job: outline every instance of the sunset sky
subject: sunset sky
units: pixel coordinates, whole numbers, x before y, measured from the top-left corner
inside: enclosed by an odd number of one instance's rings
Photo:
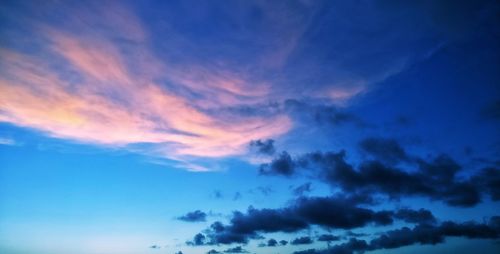
[[[500,3],[496,1],[429,0],[413,1],[376,0],[336,1],[151,1],[43,1],[0,1],[0,254],[188,254],[247,253],[278,254],[434,253],[500,253]]]

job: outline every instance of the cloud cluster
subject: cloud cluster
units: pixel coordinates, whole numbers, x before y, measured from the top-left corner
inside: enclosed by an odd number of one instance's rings
[[[332,229],[350,229],[364,227],[368,225],[390,225],[396,219],[411,223],[434,223],[435,219],[431,212],[425,209],[413,210],[406,208],[395,211],[382,210],[376,211],[359,206],[367,201],[356,197],[333,196],[329,197],[316,197],[312,198],[302,197],[298,198],[289,206],[278,209],[257,209],[250,207],[245,214],[235,210],[228,225],[218,222],[213,223],[204,233],[197,234],[191,242],[192,245],[207,245],[241,243],[247,243],[252,239],[258,239],[262,233],[272,233],[279,232],[292,233],[307,229],[314,225]],[[290,242],[294,244],[305,243],[307,239],[300,238]],[[323,236],[321,241],[331,241],[337,239]]]
[[[361,253],[366,251],[386,249],[392,249],[415,244],[428,244],[433,245],[445,242],[445,237],[463,237],[471,239],[498,239],[500,236],[500,217],[494,215],[488,223],[479,223],[473,222],[457,223],[448,221],[444,222],[439,225],[419,224],[413,228],[405,227],[398,229],[385,232],[369,241],[361,240],[356,238],[352,238],[347,242],[333,246],[327,249],[321,250],[311,249],[303,251],[297,251],[293,254],[344,254]]]
[[[329,184],[333,187],[340,187],[345,193],[364,193],[383,194],[393,198],[413,196],[427,197],[433,200],[439,200],[451,206],[468,207],[474,206],[480,202],[482,193],[488,193],[493,200],[498,200],[500,189],[500,175],[498,169],[487,168],[468,178],[461,178],[457,176],[461,169],[460,165],[447,155],[442,154],[430,160],[410,157],[395,140],[378,138],[370,138],[361,142],[361,147],[374,158],[363,161],[356,166],[346,161],[346,152],[315,152],[306,154],[293,158],[285,151],[281,153],[271,162],[260,166],[259,172],[263,175],[280,175],[288,177],[301,173],[308,174]],[[411,166],[411,170],[405,169],[400,166],[403,161]]]

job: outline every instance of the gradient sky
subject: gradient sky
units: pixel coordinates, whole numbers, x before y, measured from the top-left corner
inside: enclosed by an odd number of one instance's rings
[[[261,253],[265,254],[404,253],[500,253],[500,4],[496,1],[389,1],[56,1],[21,1],[0,2],[0,252],[8,254],[148,254]]]

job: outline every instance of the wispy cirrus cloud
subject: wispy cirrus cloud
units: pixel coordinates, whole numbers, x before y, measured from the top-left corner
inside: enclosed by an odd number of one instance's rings
[[[148,34],[137,18],[121,6],[118,13],[98,13],[98,19],[91,18],[90,12],[81,11],[77,18],[68,20],[79,32],[69,31],[66,25],[57,26],[29,20],[29,27],[36,28],[36,39],[47,42],[38,46],[37,53],[5,47],[0,50],[2,73],[0,80],[0,121],[35,129],[54,137],[107,146],[124,148],[134,143],[148,143],[153,145],[148,153],[182,161],[191,156],[200,157],[221,157],[245,153],[249,140],[270,138],[284,134],[291,128],[291,120],[285,115],[261,116],[246,116],[238,114],[214,114],[217,108],[264,101],[269,92],[269,85],[264,82],[252,82],[243,74],[219,67],[196,64],[175,63],[155,56],[148,41]],[[114,29],[112,35],[104,35],[88,26]]]

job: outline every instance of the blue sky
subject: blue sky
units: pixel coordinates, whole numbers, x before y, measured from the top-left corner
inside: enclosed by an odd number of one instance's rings
[[[499,4],[495,1],[425,1],[403,2],[382,0],[376,1],[3,1],[0,5],[0,201],[0,252],[13,254],[74,253],[90,254],[139,253],[296,253],[472,253],[479,249],[486,253],[498,253],[500,233],[500,172],[500,95]]]

